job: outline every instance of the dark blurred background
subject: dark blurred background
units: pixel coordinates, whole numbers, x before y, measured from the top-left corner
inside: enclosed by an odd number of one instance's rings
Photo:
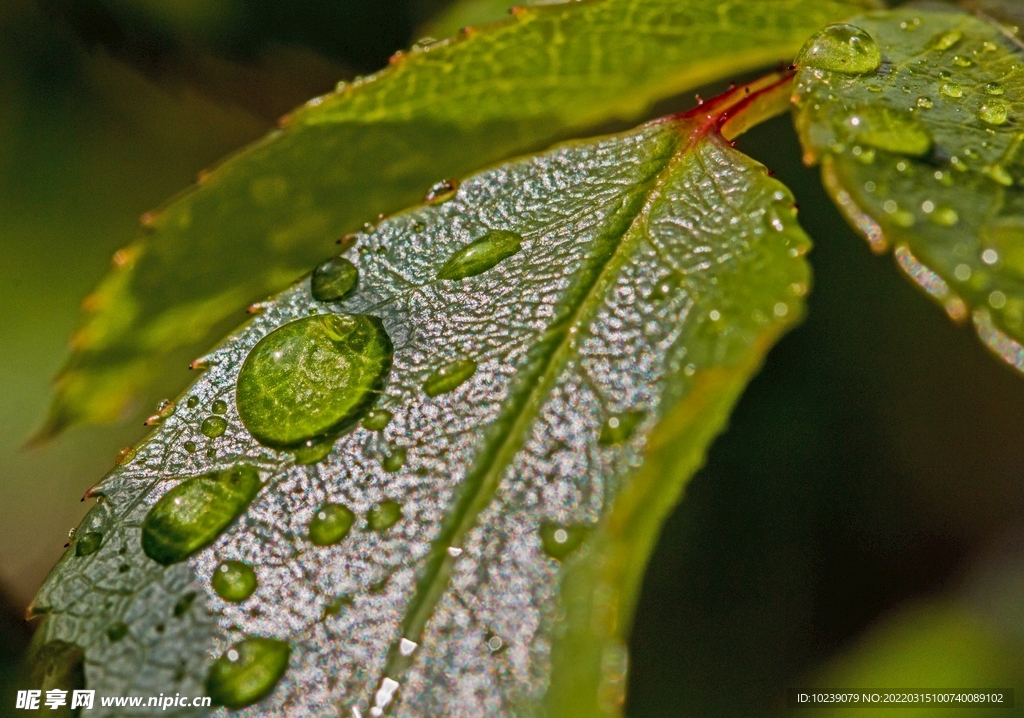
[[[807,320],[773,352],[665,530],[647,573],[633,637],[628,715],[639,717],[785,715],[788,687],[1017,688],[1019,705],[1024,696],[1024,377],[1005,367],[898,275],[891,257],[874,258],[833,209],[813,169],[805,169],[788,118],[777,119],[741,138],[740,147],[775,170],[801,202],[801,221],[817,243],[811,258],[817,279]],[[12,711],[16,667],[34,628],[21,615],[85,509],[79,497],[108,471],[118,450],[142,436],[141,418],[117,426],[77,428],[39,451],[20,448],[44,414],[50,385],[78,317],[78,304],[108,268],[110,254],[136,236],[138,216],[190,183],[196,172],[267,131],[279,115],[344,79],[380,68],[391,53],[427,33],[441,38],[464,24],[501,16],[501,1],[357,0],[1,0],[0,5],[0,590],[0,715]],[[654,115],[692,106],[688,96],[661,104]],[[160,379],[167,395],[177,393],[185,372]],[[906,715],[873,707],[865,716]]]

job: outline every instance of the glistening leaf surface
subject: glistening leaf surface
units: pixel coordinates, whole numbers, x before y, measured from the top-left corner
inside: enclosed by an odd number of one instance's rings
[[[210,655],[221,655],[211,690],[232,702],[263,693],[252,677],[277,676],[284,642],[290,647],[287,669],[271,694],[245,715],[320,715],[378,708],[400,716],[616,715],[625,686],[626,642],[642,571],[661,524],[772,342],[800,316],[810,272],[802,257],[810,243],[797,224],[791,194],[762,167],[730,147],[715,130],[725,109],[747,97],[743,89],[697,114],[651,123],[629,133],[570,144],[472,176],[449,201],[400,213],[359,238],[349,255],[359,272],[359,290],[336,305],[314,301],[307,279],[289,289],[209,356],[211,366],[149,441],[93,491],[103,497],[78,532],[102,538],[87,556],[69,550],[41,590],[34,609],[47,615],[39,641],[82,646],[88,685],[103,694],[198,693],[210,668]],[[333,312],[376,317],[393,343],[393,364],[373,411],[392,419],[353,428],[315,465],[297,465],[291,455],[257,444],[238,417],[236,378],[254,346],[270,333]],[[182,562],[150,560],[139,547],[144,526],[154,510],[167,526],[177,487],[237,465],[256,467],[263,485],[245,513],[212,543]],[[519,252],[500,252],[490,269],[458,279],[438,279],[439,269],[474,240],[500,230],[521,237]],[[255,568],[257,583],[226,602],[210,585],[218,566],[235,560]],[[227,431],[209,440],[200,427],[216,402],[226,402]],[[319,541],[331,505],[346,507],[356,519]],[[425,383],[444,366],[456,378],[428,394]],[[317,374],[309,354],[302,354],[296,387]],[[772,77],[784,102],[788,101],[788,81]],[[188,521],[205,521],[189,501]]]
[[[84,305],[92,313],[72,341],[72,354],[57,380],[55,401],[41,435],[45,437],[76,421],[112,420],[123,412],[167,354],[208,341],[212,331],[230,329],[243,306],[279,290],[331,252],[335,238],[369,220],[419,201],[434,182],[468,173],[497,160],[540,147],[601,122],[637,118],[654,101],[712,81],[792,58],[805,39],[825,24],[857,12],[870,0],[589,0],[584,2],[520,9],[514,18],[399,57],[386,71],[314,101],[291,117],[285,128],[216,168],[197,186],[147,218],[148,234],[114,257],[118,265]]]
[[[803,56],[795,87],[797,125],[810,161],[821,160],[824,182],[842,210],[878,253],[894,247],[899,266],[958,322],[971,317],[981,339],[999,356],[1024,371],[1024,181],[1024,47],[1013,35],[994,24],[968,14],[928,12],[909,9],[868,15],[849,21],[880,49],[881,62],[860,74],[823,68],[812,51]],[[809,43],[809,48],[828,45],[841,30],[833,27]]]

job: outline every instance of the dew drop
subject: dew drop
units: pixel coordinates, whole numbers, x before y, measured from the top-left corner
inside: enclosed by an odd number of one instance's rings
[[[183,443],[183,447],[186,451],[190,453],[194,453],[197,449],[197,445],[194,441],[188,440]]]
[[[984,90],[987,95],[994,96],[1000,96],[1004,94],[1005,90],[1001,84],[997,82],[993,82],[986,84]]]
[[[391,473],[399,471],[406,462],[407,454],[407,449],[404,447],[394,447],[389,454],[386,455],[381,462],[381,466],[386,472]]]
[[[506,230],[492,230],[453,253],[438,271],[437,278],[443,280],[459,280],[484,273],[506,259],[521,251],[522,236],[517,233]]]
[[[293,451],[295,464],[300,466],[317,464],[329,456],[333,448],[333,441],[329,439],[321,441],[309,441],[301,447]]]
[[[676,292],[680,286],[683,278],[677,274],[669,274],[660,278],[647,296],[648,301],[655,302],[659,302],[664,300]]]
[[[993,265],[997,262],[999,257],[998,252],[992,249],[987,249],[982,252],[981,257],[983,262],[988,265]]]
[[[236,392],[238,412],[243,424],[258,442],[274,448],[297,448],[336,436],[359,421],[380,393],[391,367],[393,347],[380,319],[365,315],[328,314],[304,318],[284,325],[260,340],[246,358],[238,377]]]
[[[841,72],[847,74],[864,74],[876,70],[881,64],[881,52],[875,40],[864,30],[848,24],[838,24],[827,27],[810,39],[800,52],[795,64],[821,70]]]
[[[564,559],[581,545],[588,532],[588,528],[583,525],[568,525],[546,522],[541,525],[540,532],[543,549],[551,557],[560,560]]]
[[[424,381],[423,390],[431,398],[454,390],[474,375],[477,369],[477,362],[471,359],[461,359],[449,363],[436,370]]]
[[[228,406],[226,401],[219,399],[212,401],[211,407],[211,411],[213,414],[222,415],[226,413]]]
[[[945,96],[956,99],[963,97],[963,91],[962,86],[956,83],[946,82],[940,86],[940,93]]]
[[[644,411],[628,411],[610,416],[605,420],[599,435],[599,442],[603,445],[613,445],[622,443],[630,439],[638,426],[646,415]]]
[[[454,197],[457,192],[459,186],[457,181],[450,179],[445,179],[436,183],[429,189],[424,198],[424,202],[431,204],[440,204]]]
[[[884,151],[916,157],[922,156],[928,153],[932,146],[931,134],[920,120],[910,113],[879,106],[866,106],[855,111],[847,117],[845,124],[856,141]]]
[[[325,503],[316,510],[308,528],[308,537],[311,543],[318,546],[326,546],[338,543],[348,535],[355,520],[355,514],[343,504]]]
[[[220,563],[214,570],[211,583],[214,590],[223,600],[231,602],[241,602],[248,598],[256,590],[258,582],[255,570],[247,563],[235,560],[228,560]]]
[[[380,532],[385,530],[396,524],[402,517],[401,505],[394,501],[386,500],[373,505],[366,515],[367,524],[370,530]]]
[[[930,109],[934,107],[934,103],[932,99],[926,96],[921,96],[917,98],[916,103],[917,107],[924,109]]]
[[[386,428],[393,418],[393,414],[389,411],[382,409],[375,409],[368,412],[362,422],[363,428],[372,431],[382,431]]]
[[[319,302],[332,302],[339,301],[347,297],[355,289],[358,282],[358,270],[352,262],[343,257],[335,257],[324,262],[317,266],[312,273],[310,283],[312,297]]]
[[[290,648],[285,641],[262,637],[247,637],[230,648],[212,664],[205,683],[206,693],[211,698],[214,705],[221,705],[231,708],[240,708],[251,705],[269,695],[288,667]]]
[[[964,67],[962,68],[970,67],[974,64],[972,60],[966,56],[960,55],[955,55],[952,59],[953,64],[959,67]]]
[[[200,401],[198,396],[193,395],[188,398],[186,402],[186,406],[191,409],[197,407]]]
[[[76,556],[82,557],[90,555],[98,551],[102,544],[103,536],[98,532],[91,531],[80,534],[77,540],[75,552]]]
[[[226,419],[220,416],[214,415],[210,415],[203,420],[200,427],[201,432],[209,438],[215,438],[219,437],[225,433],[228,424]]]
[[[118,466],[122,466],[132,461],[135,457],[137,453],[133,447],[124,447],[115,458],[115,464]]]
[[[997,290],[990,293],[988,297],[988,303],[995,309],[1001,309],[1005,307],[1007,302],[1007,296],[1002,292]]]
[[[123,622],[117,622],[112,624],[107,628],[106,633],[108,639],[111,643],[118,642],[126,636],[129,630],[129,628],[127,624]]]
[[[929,49],[942,52],[951,48],[961,41],[963,37],[963,33],[958,30],[953,30],[937,34],[931,39],[928,44]]]
[[[1008,103],[1003,100],[995,99],[984,102],[978,110],[977,115],[980,120],[988,124],[998,126],[1007,122],[1010,107]]]
[[[210,544],[239,516],[246,510],[261,488],[260,478],[255,468],[244,464],[229,469],[187,479],[169,491],[151,507],[142,524],[142,547],[147,556],[164,565],[168,565],[185,560],[199,550]]]

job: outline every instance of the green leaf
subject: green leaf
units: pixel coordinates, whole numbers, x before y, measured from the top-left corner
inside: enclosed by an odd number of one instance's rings
[[[597,0],[589,2],[521,9],[510,21],[462,33],[458,38],[396,56],[389,69],[313,101],[282,123],[284,128],[205,175],[200,185],[143,219],[148,234],[115,256],[116,268],[84,304],[91,314],[72,340],[72,354],[56,381],[56,397],[39,438],[45,438],[76,422],[111,420],[123,414],[168,354],[197,346],[237,324],[239,309],[282,288],[330,253],[337,236],[419,200],[434,183],[572,135],[589,126],[639,117],[656,100],[712,81],[792,58],[807,36],[827,23],[851,14],[871,0],[773,0],[733,2],[714,0]]]
[[[316,302],[305,279],[283,293],[208,356],[209,367],[150,439],[90,493],[101,498],[77,533],[98,537],[84,556],[71,548],[42,587],[33,609],[45,615],[38,642],[81,647],[89,686],[104,694],[200,693],[204,684],[225,704],[237,705],[277,684],[259,708],[260,715],[313,715],[388,707],[400,715],[617,715],[625,692],[626,642],[643,570],[663,520],[774,340],[801,316],[810,271],[802,256],[809,248],[787,189],[723,138],[789,106],[789,72],[738,90],[691,113],[651,123],[624,134],[572,143],[471,176],[447,201],[404,211],[357,238],[348,255],[360,274],[356,292],[339,303]],[[308,434],[313,464],[259,444],[245,428],[265,396],[235,387],[243,364],[263,377],[291,368],[272,392],[279,422]],[[352,387],[379,387],[374,410],[364,423],[325,440],[323,426],[333,426],[334,395],[316,389],[341,374]],[[487,270],[438,279],[452,258],[499,229],[498,247]],[[378,383],[379,344],[354,342],[337,324],[341,312],[353,326],[382,326],[394,350],[382,389]],[[278,364],[248,363],[268,336],[297,339],[271,342]],[[227,431],[210,439],[201,427],[212,416],[224,416]],[[201,510],[202,497],[228,496],[230,505]]]
[[[850,21],[858,29],[828,28],[807,44],[795,87],[796,121],[809,161],[821,161],[824,181],[838,206],[878,253],[894,248],[899,266],[958,322],[971,318],[980,337],[993,351],[1019,370],[1024,370],[1024,232],[1024,80],[1018,71],[1024,61],[1024,46],[998,26],[966,13],[907,10],[868,14]],[[880,63],[863,72],[828,68],[826,48],[880,47]]]

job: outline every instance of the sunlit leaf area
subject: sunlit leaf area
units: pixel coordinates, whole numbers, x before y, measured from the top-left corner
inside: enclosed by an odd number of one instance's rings
[[[1024,11],[1015,0],[909,3],[862,0],[533,0],[311,0],[5,0],[0,6],[0,698],[0,715],[672,718],[1019,715],[1024,697]],[[869,695],[1002,695],[1016,704],[866,704]],[[104,697],[163,695],[208,697],[212,707],[114,708]],[[95,707],[71,706],[74,690],[96,690]],[[856,694],[856,705],[805,698]]]

